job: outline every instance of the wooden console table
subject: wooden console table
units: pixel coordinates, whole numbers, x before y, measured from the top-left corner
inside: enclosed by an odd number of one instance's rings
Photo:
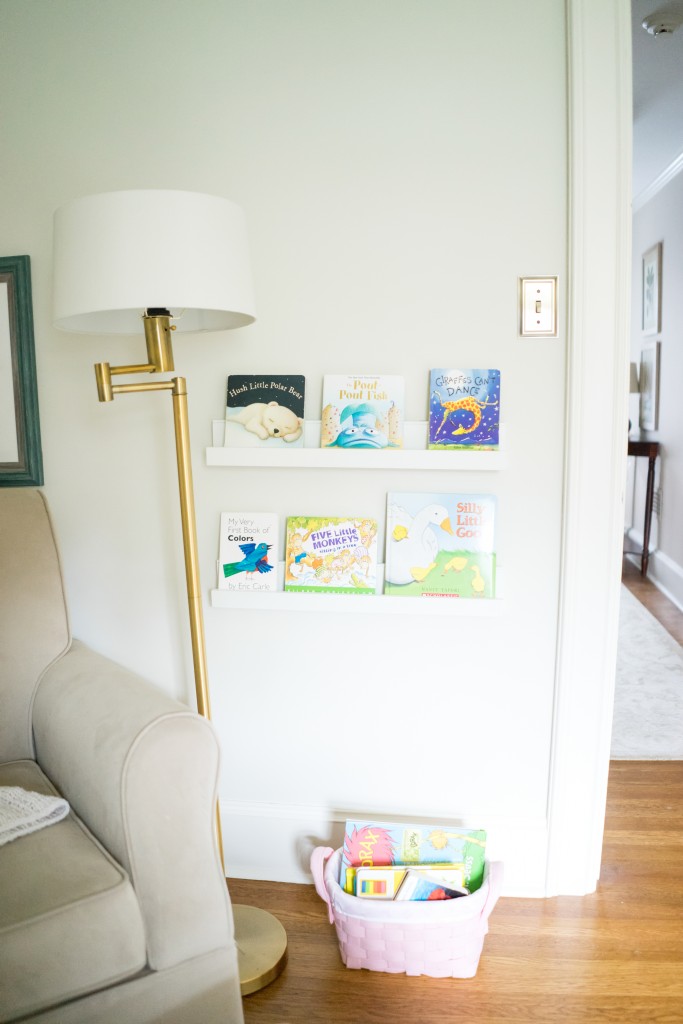
[[[659,442],[655,441],[628,439],[628,456],[647,457],[648,465],[643,532],[643,545],[641,555],[641,576],[647,576],[649,557],[649,546],[654,494],[655,470],[656,460],[659,454],[660,447]]]

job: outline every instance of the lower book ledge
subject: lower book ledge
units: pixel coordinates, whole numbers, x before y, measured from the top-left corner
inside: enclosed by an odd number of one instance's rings
[[[344,612],[357,614],[436,615],[467,617],[491,617],[500,614],[502,602],[500,596],[492,598],[408,597],[374,594],[367,595],[322,593],[304,593],[280,590],[268,592],[238,592],[214,589],[211,593],[211,606],[216,608],[302,612]]]

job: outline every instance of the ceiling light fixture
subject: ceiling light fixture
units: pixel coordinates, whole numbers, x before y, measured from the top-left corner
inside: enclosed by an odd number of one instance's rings
[[[683,13],[662,11],[663,12],[655,12],[647,16],[642,23],[642,27],[650,34],[656,37],[663,35],[672,35],[683,23]]]

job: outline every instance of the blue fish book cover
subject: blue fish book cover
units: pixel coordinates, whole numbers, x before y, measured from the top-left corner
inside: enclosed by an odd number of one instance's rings
[[[401,449],[403,445],[404,401],[405,386],[403,377],[394,375],[325,375],[323,381],[323,394],[321,420],[321,448]]]
[[[487,832],[483,830],[466,829],[447,824],[417,824],[348,819],[345,825],[344,844],[342,848],[339,885],[345,892],[354,893],[355,868],[392,865],[454,864],[463,866],[463,883],[472,894],[481,886],[483,878]]]
[[[429,424],[428,448],[432,450],[452,449],[489,450],[499,450],[500,400],[501,375],[498,369],[432,369],[430,373]]]
[[[297,592],[375,595],[377,568],[377,521],[370,519],[309,516],[296,516],[287,518],[286,531],[284,590]]]
[[[453,598],[495,598],[496,557],[495,541],[496,499],[494,495],[433,492],[390,492],[387,497],[387,513],[384,593],[388,595]]]
[[[220,518],[220,527],[218,573],[218,589],[236,592],[268,592],[277,590],[277,565],[278,517],[276,513],[266,513],[222,512]]]
[[[304,423],[305,379],[304,375],[233,374],[227,378],[227,391],[224,447],[304,447]]]

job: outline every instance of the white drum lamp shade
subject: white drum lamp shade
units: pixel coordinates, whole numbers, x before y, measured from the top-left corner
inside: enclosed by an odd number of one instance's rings
[[[143,311],[153,308],[169,310],[179,332],[219,331],[246,326],[255,320],[246,225],[242,209],[228,199],[197,193],[173,190],[133,190],[97,194],[74,200],[54,212],[54,323],[58,328],[77,333],[140,334]]]

